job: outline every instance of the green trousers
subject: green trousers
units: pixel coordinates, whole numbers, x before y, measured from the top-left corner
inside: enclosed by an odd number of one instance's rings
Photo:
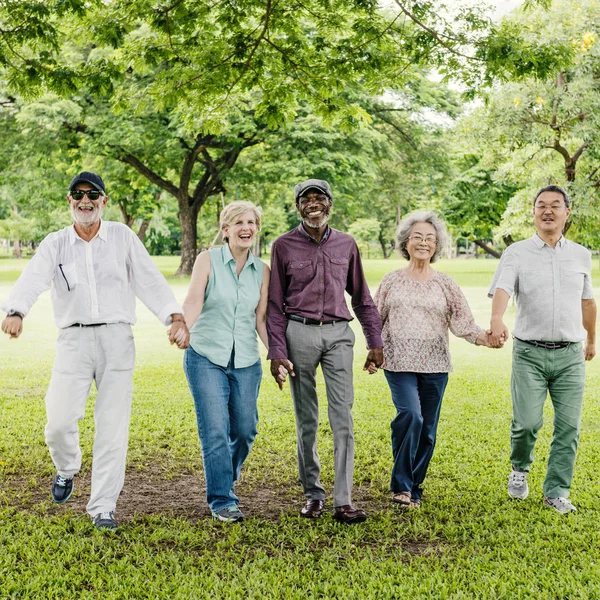
[[[513,418],[511,426],[511,463],[516,470],[528,472],[533,459],[534,446],[543,423],[543,407],[549,391],[554,409],[554,430],[550,450],[547,474],[543,486],[544,496],[549,497],[568,497],[573,475],[580,430],[582,401],[585,381],[585,361],[582,343],[573,343],[569,347],[555,350],[539,348],[514,339],[511,385],[513,412]]]

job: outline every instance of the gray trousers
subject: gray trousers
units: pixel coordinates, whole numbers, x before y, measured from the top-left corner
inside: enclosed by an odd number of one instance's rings
[[[355,336],[347,321],[322,326],[308,325],[293,321],[288,321],[286,336],[289,358],[294,365],[295,377],[289,378],[296,419],[299,476],[307,499],[325,499],[325,491],[319,479],[320,465],[317,449],[318,401],[316,386],[316,370],[320,363],[324,375],[328,404],[328,414],[334,440],[334,506],[350,505],[354,465],[354,445],[353,422],[351,412],[354,397],[353,386],[353,350]]]

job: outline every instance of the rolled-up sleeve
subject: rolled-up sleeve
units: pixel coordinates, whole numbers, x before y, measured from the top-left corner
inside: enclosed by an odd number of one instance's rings
[[[496,289],[502,289],[510,296],[514,295],[516,284],[517,286],[518,273],[516,259],[508,247],[504,252],[497,268],[488,293],[488,297],[492,299]]]
[[[132,275],[132,286],[136,295],[153,314],[165,325],[171,324],[171,314],[182,313],[182,309],[177,302],[173,293],[166,280],[152,260],[146,249],[135,233],[131,232],[131,243],[129,249],[129,265]]]

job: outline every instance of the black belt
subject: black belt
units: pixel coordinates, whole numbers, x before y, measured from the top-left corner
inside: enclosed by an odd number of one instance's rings
[[[321,321],[313,319],[302,317],[296,315],[290,314],[286,314],[288,319],[308,325],[312,325],[319,326],[333,324],[340,322],[345,321],[344,319],[333,320],[329,320]]]
[[[89,324],[75,323],[69,326],[70,327],[97,327],[105,325],[107,325],[107,323],[95,323]]]
[[[565,342],[567,341],[556,342],[548,341],[550,342],[542,341],[528,340],[524,340],[515,337],[517,340],[530,345],[541,348],[551,350],[561,349],[569,347],[573,342]]]

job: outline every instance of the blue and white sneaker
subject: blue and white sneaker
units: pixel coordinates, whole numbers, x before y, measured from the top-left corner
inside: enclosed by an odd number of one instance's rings
[[[95,527],[99,530],[116,530],[118,526],[113,511],[109,511],[96,514],[93,518],[93,522]]]
[[[57,503],[64,503],[70,498],[74,486],[73,477],[67,478],[62,476],[57,473],[54,478],[51,490],[52,499]]]
[[[244,516],[237,506],[231,506],[223,509],[217,512],[211,510],[212,518],[224,522],[232,523],[239,522],[244,520]]]

